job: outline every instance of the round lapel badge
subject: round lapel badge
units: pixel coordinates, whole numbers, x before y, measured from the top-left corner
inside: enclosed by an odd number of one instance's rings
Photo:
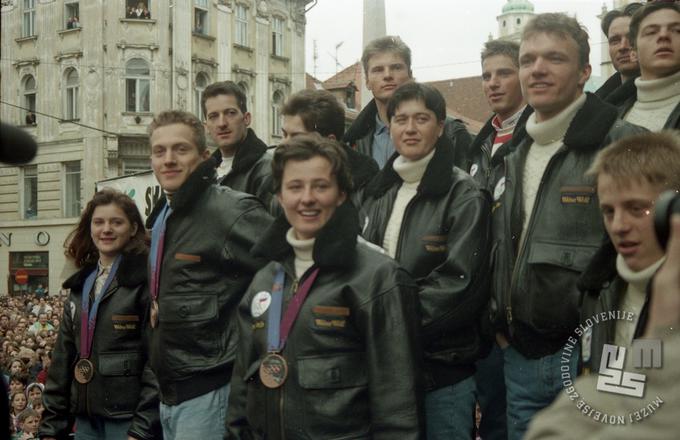
[[[252,317],[257,318],[263,315],[271,304],[271,294],[266,291],[261,291],[256,294],[253,298],[251,304],[251,313]]]
[[[281,355],[274,353],[269,353],[262,361],[260,365],[259,372],[260,378],[264,386],[273,389],[280,387],[285,381],[287,377],[288,371],[287,363]]]
[[[474,177],[478,171],[479,167],[478,164],[473,164],[471,167],[470,172],[470,176]]]
[[[78,383],[82,384],[86,384],[90,382],[94,375],[94,367],[91,361],[85,358],[79,360],[76,364],[74,368],[74,377]]]
[[[494,190],[494,201],[498,201],[504,192],[505,191],[505,187],[506,181],[505,177],[502,177],[497,183]]]

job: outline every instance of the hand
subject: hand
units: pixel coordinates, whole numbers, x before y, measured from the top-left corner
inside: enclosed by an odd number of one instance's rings
[[[653,280],[649,321],[647,327],[646,336],[660,338],[670,330],[677,330],[680,324],[680,214],[674,214],[671,218],[670,235],[666,252],[666,260],[655,276]]]
[[[127,440],[138,440],[137,438],[132,436],[128,435]]]
[[[507,339],[504,334],[500,333],[496,333],[496,341],[500,348],[504,349],[509,346],[509,343]]]

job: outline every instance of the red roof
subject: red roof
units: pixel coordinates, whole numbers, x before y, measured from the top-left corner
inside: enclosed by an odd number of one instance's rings
[[[487,120],[492,114],[482,90],[481,79],[480,75],[479,76],[469,77],[428,82],[426,83],[438,89],[444,97],[447,105],[447,111],[449,115],[460,118],[468,124],[471,131],[478,132]]]

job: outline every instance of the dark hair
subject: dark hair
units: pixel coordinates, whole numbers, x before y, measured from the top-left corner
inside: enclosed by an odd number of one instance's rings
[[[154,131],[161,127],[176,124],[183,124],[187,126],[191,129],[194,136],[194,140],[199,153],[203,153],[207,148],[207,144],[204,126],[198,117],[188,112],[180,110],[166,110],[156,115],[148,127],[148,134],[150,138]]]
[[[618,18],[625,17],[631,17],[639,8],[645,6],[641,3],[634,2],[634,3],[627,4],[623,10],[614,10],[607,12],[601,21],[601,28],[604,35],[608,37],[609,29],[614,20]]]
[[[324,137],[316,133],[308,133],[293,138],[279,145],[275,150],[272,162],[272,173],[274,189],[277,194],[281,191],[283,175],[286,163],[291,160],[296,161],[305,161],[317,156],[327,159],[331,165],[331,172],[336,178],[340,190],[348,195],[352,192],[352,181],[347,162],[347,156],[342,146],[338,141]]]
[[[28,377],[27,373],[20,372],[22,373],[15,373],[10,376],[8,383],[10,383],[13,381],[21,382],[22,383],[24,387],[28,384]]]
[[[446,104],[444,99],[439,90],[431,86],[422,83],[412,82],[407,82],[396,89],[394,93],[387,103],[387,115],[388,121],[392,119],[398,107],[402,102],[414,100],[422,101],[427,109],[431,110],[435,115],[438,122],[443,122],[446,118]]]
[[[231,81],[214,82],[205,88],[201,95],[201,104],[203,113],[207,118],[206,103],[207,99],[221,95],[230,95],[235,97],[237,101],[237,104],[242,113],[247,113],[247,98],[242,88],[237,84]]]
[[[397,36],[385,36],[373,40],[368,43],[364,49],[362,55],[361,60],[366,78],[368,75],[368,65],[370,58],[378,54],[389,52],[393,52],[402,58],[408,68],[409,76],[412,76],[411,67],[411,49]]]
[[[308,132],[317,132],[325,137],[333,134],[338,141],[343,137],[345,125],[345,112],[335,96],[330,92],[326,90],[304,90],[294,94],[287,100],[282,109],[282,114],[289,116],[299,116]]]
[[[73,260],[78,268],[97,263],[99,254],[91,238],[90,231],[92,217],[96,207],[105,205],[114,204],[124,212],[132,227],[136,226],[137,230],[124,249],[125,253],[140,254],[147,252],[144,224],[138,209],[131,198],[121,192],[107,188],[96,193],[88,203],[80,218],[78,225],[68,236],[65,243],[65,255]]]
[[[522,41],[524,41],[533,35],[539,33],[543,33],[557,35],[563,38],[571,37],[577,45],[579,56],[579,67],[582,68],[589,64],[589,58],[590,48],[588,40],[589,38],[588,34],[584,27],[575,19],[563,13],[543,13],[536,16],[528,22],[522,33]]]
[[[632,17],[629,28],[629,40],[632,47],[637,48],[636,41],[640,28],[641,22],[649,15],[663,9],[670,9],[680,14],[680,4],[673,2],[656,1],[658,2],[647,3],[635,12]]]
[[[511,59],[511,60],[516,67],[519,67],[519,44],[513,41],[497,39],[488,41],[485,43],[484,48],[481,53],[481,59],[482,63],[489,57],[499,55],[504,55]]]

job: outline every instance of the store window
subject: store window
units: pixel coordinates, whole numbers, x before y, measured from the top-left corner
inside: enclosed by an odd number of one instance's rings
[[[49,286],[49,256],[48,252],[10,252],[10,279],[9,281],[10,295],[16,296],[25,295],[32,295],[39,286],[46,288]]]

